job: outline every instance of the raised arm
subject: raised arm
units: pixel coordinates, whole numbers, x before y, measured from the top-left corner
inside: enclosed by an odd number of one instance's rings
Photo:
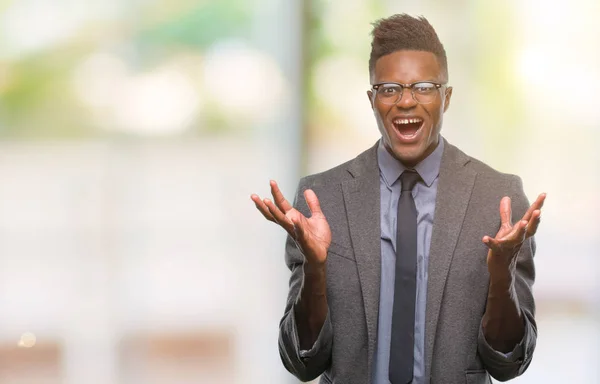
[[[321,210],[318,198],[312,190],[299,187],[293,206],[285,199],[275,181],[270,181],[273,200],[263,199],[256,195],[251,196],[257,208],[266,219],[280,225],[288,234],[286,245],[286,262],[292,273],[290,280],[288,298],[285,312],[280,324],[279,350],[284,366],[299,379],[306,381],[316,378],[328,367],[331,355],[332,332],[328,314],[328,308],[326,292],[326,265],[327,253],[331,240],[331,232],[326,219]]]

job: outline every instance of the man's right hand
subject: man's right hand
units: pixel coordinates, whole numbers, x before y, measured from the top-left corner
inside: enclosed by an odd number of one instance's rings
[[[303,193],[312,215],[308,218],[296,209],[285,199],[276,182],[272,180],[270,184],[274,202],[267,198],[261,199],[257,194],[252,194],[251,198],[254,202],[257,208],[267,220],[274,222],[284,228],[294,241],[310,265],[315,266],[324,265],[327,257],[327,252],[331,242],[331,233],[329,225],[320,207],[319,201],[314,191],[308,189]]]
[[[327,254],[331,241],[331,234],[330,227],[320,207],[319,201],[315,193],[310,189],[305,191],[304,195],[311,214],[309,219],[292,206],[284,197],[275,181],[271,181],[270,185],[274,202],[267,198],[262,199],[254,193],[251,197],[257,208],[267,220],[274,222],[286,230],[304,256],[305,260],[302,270],[303,274],[300,295],[295,300],[294,310],[292,314],[296,319],[300,348],[304,350],[310,350],[318,338],[327,316],[328,310],[326,290],[326,264]]]

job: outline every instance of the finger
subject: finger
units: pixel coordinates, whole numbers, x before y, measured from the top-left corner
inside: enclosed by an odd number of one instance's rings
[[[262,200],[269,212],[273,217],[275,221],[276,222],[280,224],[283,222],[289,222],[288,218],[285,215],[274,203],[271,199],[266,198]]]
[[[503,254],[510,250],[514,250],[518,245],[516,242],[504,240],[500,239],[500,240],[487,236],[483,238],[483,243],[491,249],[494,254]]]
[[[546,197],[546,193],[543,193],[538,196],[536,200],[529,208],[525,214],[522,219],[525,220],[530,220],[532,215],[534,211],[539,210],[542,208]]]
[[[537,231],[537,229],[541,221],[541,212],[540,210],[537,210],[533,211],[532,216],[527,229],[526,236],[528,238],[534,235]]]
[[[259,196],[255,194],[254,194],[250,196],[252,197],[251,198],[255,204],[256,207],[259,211],[265,218],[266,219],[270,221],[275,222],[275,221],[269,210],[262,200],[261,200]]]
[[[293,233],[293,224],[289,218],[269,199],[263,199],[264,203],[273,217],[276,223],[283,227],[288,233]]]
[[[496,254],[501,254],[502,252],[502,247],[501,243],[497,240],[488,236],[484,236],[483,240],[484,244]]]
[[[501,199],[500,206],[500,211],[501,225],[508,226],[510,227],[512,224],[512,218],[511,201],[510,197],[506,196]]]
[[[496,239],[489,236],[484,236],[482,240],[493,252],[498,253],[502,252],[505,250],[513,248],[519,244],[524,240],[527,227],[527,222],[522,220],[514,225],[510,233],[506,235],[499,239]]]
[[[272,195],[275,203],[280,210],[285,214],[286,213],[293,208],[292,206],[284,197],[276,182],[277,181],[272,180],[270,181],[271,191]]]
[[[318,213],[322,213],[319,201],[315,193],[311,189],[307,189],[304,193],[305,198],[308,206],[312,214]]]
[[[525,236],[527,229],[528,222],[524,220],[521,220],[515,224],[510,232],[506,235],[499,239],[500,242],[513,243],[522,242]]]

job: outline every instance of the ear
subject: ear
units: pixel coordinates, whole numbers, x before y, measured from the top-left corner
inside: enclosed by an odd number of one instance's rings
[[[372,90],[367,90],[367,94],[372,110],[374,107],[374,102],[373,98],[374,96]]]
[[[453,89],[452,87],[448,87],[446,90],[445,95],[444,112],[446,112],[447,111],[449,107]]]

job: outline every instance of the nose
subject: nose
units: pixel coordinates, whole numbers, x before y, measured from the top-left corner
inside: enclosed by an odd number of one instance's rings
[[[410,89],[406,88],[405,88],[402,93],[401,97],[396,104],[397,107],[403,109],[409,109],[413,108],[418,104],[414,98]]]

